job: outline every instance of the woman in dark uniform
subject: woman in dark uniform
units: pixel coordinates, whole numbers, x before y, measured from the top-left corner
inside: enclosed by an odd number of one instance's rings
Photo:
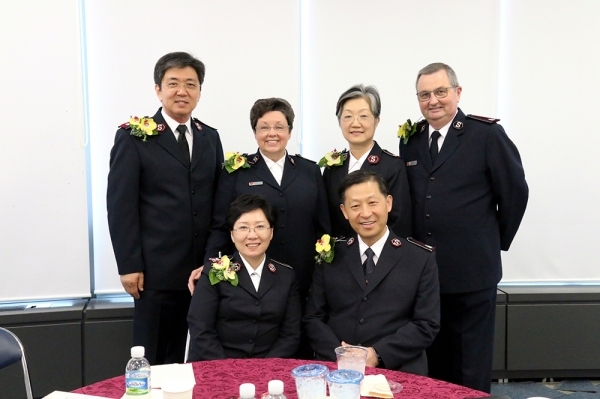
[[[230,239],[237,249],[231,257],[224,256],[207,262],[192,298],[188,315],[190,338],[189,361],[208,360],[230,358],[270,357],[292,357],[297,350],[300,340],[301,305],[296,277],[293,269],[270,258],[265,253],[273,237],[273,228],[276,224],[277,214],[273,206],[259,195],[245,194],[236,199],[231,205],[226,218],[230,231]]]
[[[314,268],[315,244],[322,234],[331,232],[330,219],[325,188],[319,167],[313,162],[299,156],[287,154],[286,147],[293,129],[294,115],[292,107],[287,101],[279,98],[257,99],[250,112],[250,120],[252,129],[259,148],[255,154],[234,156],[237,162],[229,161],[229,167],[224,168],[220,177],[215,198],[213,218],[208,240],[206,252],[206,257],[217,257],[220,250],[226,254],[230,245],[229,230],[225,219],[230,203],[240,195],[247,193],[258,194],[266,198],[277,210],[279,217],[268,252],[269,256],[276,260],[293,266],[298,279],[302,303],[304,304],[312,279],[312,275]],[[193,281],[198,272],[190,277],[190,289],[193,289]]]
[[[407,237],[411,235],[412,223],[412,212],[406,168],[403,162],[399,157],[380,147],[374,140],[374,134],[380,119],[381,103],[379,94],[375,86],[354,85],[343,93],[337,102],[336,113],[343,136],[348,142],[349,150],[341,153],[341,160],[338,165],[326,166],[323,175],[327,194],[332,226],[331,236],[338,237],[351,237],[354,233],[341,211],[338,190],[341,179],[348,174],[357,170],[370,170],[384,176],[389,186],[393,200],[392,209],[389,214],[388,225],[396,234],[402,237]]]

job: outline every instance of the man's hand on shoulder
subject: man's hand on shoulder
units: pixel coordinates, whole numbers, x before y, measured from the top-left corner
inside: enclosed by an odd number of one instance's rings
[[[140,291],[143,291],[144,287],[144,274],[141,272],[132,273],[119,276],[121,281],[121,282],[126,292],[136,299],[140,299]]]
[[[191,294],[193,295],[195,288],[196,284],[200,277],[204,266],[202,266],[198,268],[194,270],[193,270],[188,280],[188,288]]]

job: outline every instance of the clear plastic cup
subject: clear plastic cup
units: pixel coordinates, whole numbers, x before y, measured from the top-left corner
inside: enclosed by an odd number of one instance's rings
[[[335,349],[337,359],[337,363],[338,369],[353,370],[360,372],[364,375],[366,366],[366,361],[368,352],[367,348],[359,346],[340,346]]]
[[[339,369],[329,372],[326,376],[326,380],[328,384],[330,397],[332,399],[360,399],[360,384],[364,377],[363,373],[353,370]]]
[[[329,370],[326,366],[318,364],[308,364],[297,367],[291,371],[291,374],[295,380],[298,399],[321,399],[326,396],[326,387],[325,376]]]

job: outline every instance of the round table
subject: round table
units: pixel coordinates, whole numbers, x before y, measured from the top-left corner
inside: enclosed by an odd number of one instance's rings
[[[196,362],[192,363],[195,377],[197,383],[193,392],[193,399],[225,399],[238,398],[240,384],[248,382],[252,383],[256,386],[257,398],[267,390],[268,381],[275,379],[283,380],[285,389],[284,393],[288,399],[297,399],[295,384],[290,372],[294,368],[304,364],[317,363],[327,365],[331,371],[337,369],[336,363],[303,360],[270,358],[271,359],[232,359]],[[404,389],[393,398],[415,399],[419,398],[452,399],[475,398],[489,395],[483,392],[426,377],[390,370],[368,367],[365,374],[384,374],[387,379],[401,383]],[[115,399],[121,398],[125,392],[124,376],[119,376],[81,388],[72,392]]]

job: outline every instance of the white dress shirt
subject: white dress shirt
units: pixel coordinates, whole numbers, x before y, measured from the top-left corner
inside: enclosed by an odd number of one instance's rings
[[[266,256],[265,256],[260,264],[256,269],[256,270],[252,268],[249,263],[245,260],[243,256],[240,254],[240,258],[241,258],[249,274],[253,284],[256,290],[257,293],[259,288],[259,287],[263,269],[266,258]]]
[[[282,176],[285,163],[285,159],[287,155],[287,150],[282,158],[275,162],[270,159],[264,155],[261,150],[261,154],[268,168],[279,185],[281,185]]]
[[[161,113],[166,123],[174,134],[176,141],[179,137],[179,133],[176,128],[181,124],[173,119],[165,113],[163,108]],[[192,157],[193,141],[193,136],[191,128],[191,118],[182,124],[187,125],[186,126],[187,130],[186,131],[186,139],[188,143],[190,155],[190,161]]]
[[[359,249],[361,256],[361,263],[365,262],[367,258],[365,251],[369,248],[373,249],[374,255],[373,260],[376,265],[387,240],[389,236],[389,230],[386,225],[386,231],[384,235],[376,242],[370,247],[361,239],[360,235],[357,236],[359,245]]]
[[[361,169],[361,168],[373,147],[375,143],[362,155],[360,159],[356,159],[352,154],[353,153],[349,152],[349,164],[348,173],[350,173]]]
[[[434,129],[430,124],[429,127],[429,147],[431,147],[431,137],[433,132],[437,130],[440,134],[440,136],[438,139],[438,153],[441,151],[444,140],[448,132],[450,126],[455,118],[458,111],[457,111],[451,120],[444,126],[440,129]]]

